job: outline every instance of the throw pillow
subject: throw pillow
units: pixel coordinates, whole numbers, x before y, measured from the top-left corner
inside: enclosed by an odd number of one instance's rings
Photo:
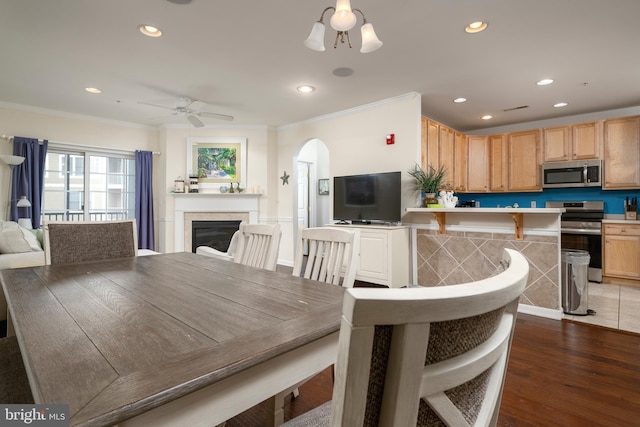
[[[0,228],[0,253],[4,254],[21,253],[35,251],[42,251],[42,248],[36,236],[28,230],[21,227],[16,222],[6,221],[0,224],[2,224]]]

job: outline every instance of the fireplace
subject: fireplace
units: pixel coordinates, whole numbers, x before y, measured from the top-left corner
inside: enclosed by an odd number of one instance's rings
[[[215,221],[208,220],[200,221],[196,220],[191,222],[191,228],[192,252],[195,253],[198,246],[208,246],[223,252],[227,251],[233,234],[239,229],[240,221],[227,220],[221,221]]]
[[[192,221],[245,221],[250,224],[258,223],[259,203],[260,194],[248,194],[244,192],[231,194],[215,193],[175,193],[175,245],[174,249],[176,252],[191,251],[193,246],[192,241]]]

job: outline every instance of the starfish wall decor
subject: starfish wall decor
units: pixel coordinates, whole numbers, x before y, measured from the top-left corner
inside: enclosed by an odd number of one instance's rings
[[[282,181],[282,185],[288,184],[288,180],[290,176],[290,174],[289,176],[285,170],[283,174],[280,178]]]

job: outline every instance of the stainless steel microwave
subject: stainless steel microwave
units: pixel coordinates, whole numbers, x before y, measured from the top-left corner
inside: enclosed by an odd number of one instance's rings
[[[594,159],[592,160],[542,163],[542,170],[543,188],[589,187],[598,187],[602,186],[602,169],[603,163],[601,159]]]

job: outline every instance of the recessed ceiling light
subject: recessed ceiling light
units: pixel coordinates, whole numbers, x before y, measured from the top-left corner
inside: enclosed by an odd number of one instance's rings
[[[154,26],[148,25],[140,25],[139,28],[140,32],[145,35],[151,37],[159,37],[163,34],[162,33],[160,29]]]
[[[491,115],[485,115],[480,118],[483,120],[489,120],[493,118],[493,116]]]
[[[462,103],[467,101],[467,99],[463,97],[461,97],[454,99],[453,102],[456,103]]]
[[[541,86],[546,85],[553,83],[554,80],[552,79],[543,79],[539,81],[536,84]]]
[[[465,29],[466,32],[471,34],[480,32],[484,30],[488,27],[488,23],[483,21],[476,21],[466,26]]]
[[[99,94],[103,91],[101,89],[93,87],[86,87],[85,90],[90,93],[95,94]]]
[[[316,89],[312,86],[308,85],[302,85],[297,87],[297,90],[302,93],[309,93],[314,91]]]
[[[564,107],[568,105],[568,103],[564,102],[561,102],[554,104],[553,107],[558,108]]]

